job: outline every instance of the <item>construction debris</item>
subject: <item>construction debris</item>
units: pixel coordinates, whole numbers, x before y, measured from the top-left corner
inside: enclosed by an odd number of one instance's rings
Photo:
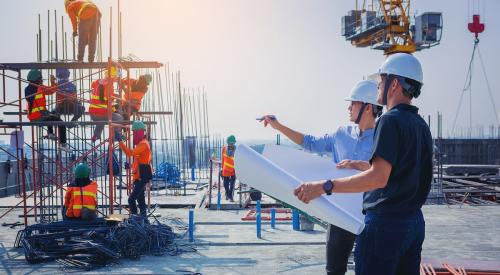
[[[189,251],[194,251],[193,247],[187,250],[178,244],[178,240],[182,238],[184,234],[175,233],[171,227],[152,217],[152,221],[148,217],[132,216],[120,222],[107,220],[100,218],[92,222],[76,220],[55,222],[44,224],[34,224],[19,231],[15,243],[16,247],[23,247],[26,261],[33,264],[54,260],[66,267],[89,269],[98,268],[117,261],[122,258],[138,259],[143,255],[150,255],[159,256],[167,254],[173,256]]]

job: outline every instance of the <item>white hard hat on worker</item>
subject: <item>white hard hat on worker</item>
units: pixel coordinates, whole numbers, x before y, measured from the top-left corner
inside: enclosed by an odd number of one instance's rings
[[[397,53],[389,56],[384,62],[377,73],[371,75],[369,78],[381,83],[384,77],[390,79],[391,81],[385,83],[385,87],[383,87],[383,105],[387,105],[387,95],[389,84],[393,79],[397,79],[399,83],[402,87],[404,92],[412,98],[417,98],[420,94],[420,90],[423,84],[423,73],[421,64],[417,58],[410,54],[404,53]]]
[[[381,113],[382,109],[382,105],[377,102],[378,85],[376,81],[370,80],[364,80],[357,83],[353,88],[349,97],[344,99],[349,102],[350,100],[351,104],[348,109],[350,113],[351,118],[350,118],[353,123],[359,124],[366,110],[371,110],[373,117],[372,118],[378,117]],[[372,106],[368,109],[367,109],[368,105]],[[354,103],[358,103],[357,107]]]

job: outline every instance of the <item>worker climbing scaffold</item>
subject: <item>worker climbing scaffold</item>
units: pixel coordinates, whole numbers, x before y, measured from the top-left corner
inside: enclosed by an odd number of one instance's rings
[[[93,62],[95,57],[97,36],[101,18],[101,13],[97,6],[92,2],[88,0],[64,0],[66,11],[71,20],[73,31],[73,37],[79,36],[78,45],[78,54],[77,58],[79,62],[83,62],[84,54],[86,46],[88,45],[88,61]]]

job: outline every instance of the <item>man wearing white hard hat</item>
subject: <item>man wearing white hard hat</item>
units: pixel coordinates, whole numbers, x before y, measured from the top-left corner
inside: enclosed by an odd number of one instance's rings
[[[421,209],[430,190],[432,178],[432,138],[428,125],[418,114],[418,108],[410,104],[412,99],[418,97],[423,83],[423,75],[420,63],[412,54],[398,53],[388,57],[378,72],[372,78],[378,80],[378,102],[386,106],[388,111],[378,119],[374,134],[373,154],[370,158],[371,166],[365,171],[350,177],[303,183],[295,189],[295,195],[302,201],[306,203],[326,193],[345,193],[364,192],[363,208],[365,213],[365,228],[358,238],[355,252],[356,274],[381,274],[388,275],[393,274],[418,275],[420,264],[422,246],[425,235],[425,224]],[[329,192],[325,192],[325,186],[329,187]]]
[[[349,168],[361,170],[365,170],[369,168],[368,160],[370,159],[372,151],[374,127],[375,127],[375,119],[382,113],[382,105],[377,102],[377,83],[372,80],[365,80],[356,84],[349,97],[344,99],[350,103],[348,108],[350,121],[355,124],[338,128],[335,133],[318,138],[309,135],[305,135],[289,128],[280,123],[274,116],[263,116],[264,126],[270,125],[275,129],[281,132],[295,143],[300,145],[307,150],[319,153],[328,153],[332,155],[332,158],[339,168]],[[327,261],[326,268],[327,274],[346,274],[348,259],[353,247],[356,236],[345,230],[333,225],[329,225],[327,236],[326,255]]]

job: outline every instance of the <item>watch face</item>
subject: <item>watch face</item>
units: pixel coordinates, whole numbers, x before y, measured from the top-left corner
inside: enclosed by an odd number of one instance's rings
[[[331,192],[333,185],[332,181],[328,180],[324,183],[323,187],[326,193],[331,193]]]

